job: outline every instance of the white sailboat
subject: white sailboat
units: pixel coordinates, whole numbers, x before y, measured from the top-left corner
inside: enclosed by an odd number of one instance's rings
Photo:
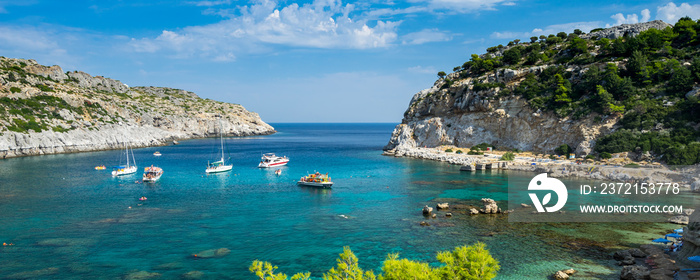
[[[133,154],[133,148],[131,152],[131,156],[133,163],[133,165],[130,164],[129,157],[129,150],[128,143],[125,142],[126,164],[127,165],[122,165],[113,167],[112,175],[115,176],[127,175],[131,174],[136,173],[137,169],[137,168]]]
[[[215,173],[224,172],[232,170],[232,165],[226,165],[225,162],[224,157],[223,136],[223,130],[220,122],[220,128],[221,150],[221,158],[219,161],[211,162],[213,163],[208,163],[206,170],[207,174],[211,173]]]

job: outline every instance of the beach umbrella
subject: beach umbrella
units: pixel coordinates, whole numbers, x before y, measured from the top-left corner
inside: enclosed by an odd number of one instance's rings
[[[651,242],[660,243],[666,243],[673,242],[664,238],[659,238],[654,240]]]
[[[681,238],[682,236],[676,233],[673,233],[665,235],[666,238],[672,237],[670,238]]]
[[[683,228],[679,228],[681,229],[674,229],[674,233],[683,233]]]
[[[700,255],[698,255],[694,256],[688,257],[688,260],[696,262],[700,262]]]

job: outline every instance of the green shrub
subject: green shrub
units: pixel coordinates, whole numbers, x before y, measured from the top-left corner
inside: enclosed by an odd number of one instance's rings
[[[622,167],[631,168],[638,168],[641,166],[638,164],[634,163],[630,163],[625,165]]]
[[[458,150],[454,153],[458,154],[462,154],[464,152],[462,150]]]
[[[38,85],[34,85],[42,91],[45,92],[53,92],[55,91],[51,88],[45,85],[41,84],[36,84]]]
[[[11,87],[10,90],[12,93],[17,93],[21,92],[21,89],[17,87]]]
[[[612,155],[610,153],[606,152],[602,152],[601,154],[600,152],[600,158],[603,159],[608,159],[612,158]]]
[[[515,158],[515,156],[513,152],[507,152],[499,159],[509,161],[513,161]]]
[[[500,268],[499,262],[491,256],[484,243],[479,242],[473,245],[456,247],[453,251],[438,252],[437,260],[441,262],[441,266],[431,266],[430,264],[406,259],[399,259],[399,253],[389,254],[383,262],[382,271],[378,278],[384,280],[402,280],[406,279],[423,280],[451,279],[460,280],[472,280],[480,279],[489,280],[495,278]],[[359,267],[359,261],[349,247],[345,247],[337,261],[337,265],[322,276],[324,280],[376,280],[377,276],[370,270],[364,270]],[[256,275],[256,279],[265,280],[284,280],[289,279],[285,273],[274,273],[278,267],[266,262],[255,260],[249,268],[250,272]],[[292,276],[291,280],[303,280],[310,279],[310,273],[298,273]]]
[[[485,154],[482,152],[477,151],[479,150],[471,150],[466,154],[471,155],[481,155]]]
[[[454,151],[450,148],[449,148],[444,151],[448,153],[452,152]]]
[[[585,157],[587,159],[595,159],[595,156],[590,154]]]
[[[563,144],[555,149],[555,153],[558,155],[563,155],[567,156],[574,151],[573,150],[568,144]]]

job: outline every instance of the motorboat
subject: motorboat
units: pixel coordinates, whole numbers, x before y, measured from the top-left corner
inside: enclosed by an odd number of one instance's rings
[[[163,169],[159,167],[151,166],[145,168],[143,176],[143,181],[146,182],[155,182],[160,179],[163,173]]]
[[[317,187],[326,188],[330,188],[333,184],[332,180],[331,182],[331,177],[327,174],[329,173],[323,174],[317,172],[313,174],[308,174],[307,176],[301,177],[299,181],[296,183],[299,185]]]
[[[158,151],[157,151],[152,154],[155,156],[161,156],[162,154]]]
[[[100,166],[97,166],[93,169],[98,170],[104,170],[107,168],[103,165],[98,165]]]
[[[277,167],[286,165],[289,161],[289,160],[286,156],[282,157],[278,157],[273,153],[267,153],[262,155],[261,161],[258,166],[260,168],[264,168]]]

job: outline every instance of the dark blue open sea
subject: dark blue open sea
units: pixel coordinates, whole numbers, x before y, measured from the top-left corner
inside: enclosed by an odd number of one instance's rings
[[[459,214],[447,219],[442,213],[426,227],[418,225],[425,219],[421,213],[423,205],[441,201],[479,205],[479,198],[490,197],[506,205],[508,176],[533,176],[517,172],[460,172],[458,166],[429,161],[381,156],[381,149],[389,140],[394,124],[275,124],[275,135],[224,139],[234,166],[233,172],[207,176],[204,171],[207,161],[216,159],[217,138],[182,141],[180,145],[137,149],[133,151],[140,171],[135,175],[113,178],[108,167],[119,164],[121,150],[29,157],[0,160],[0,241],[15,245],[0,247],[0,278],[112,279],[125,277],[136,271],[156,272],[166,279],[178,278],[191,271],[201,271],[204,279],[253,279],[247,268],[255,258],[271,262],[288,274],[309,271],[317,278],[333,266],[344,246],[349,246],[359,258],[361,267],[378,271],[387,254],[397,252],[403,257],[437,264],[436,252],[479,241],[485,242],[502,267],[497,279],[542,279],[558,270],[571,267],[581,271],[579,277],[613,278],[616,269],[606,255],[613,246],[635,246],[657,232],[662,233],[674,226],[658,224],[512,224],[503,216],[471,216]],[[295,183],[301,176],[314,171],[329,172],[335,184],[331,190],[299,187]],[[292,159],[277,177],[272,169],[257,169],[260,153],[274,152]],[[165,173],[159,182],[152,184],[139,183],[143,168],[152,164],[162,167]],[[228,247],[231,253],[215,258],[193,258],[192,253]],[[94,165],[107,165],[109,170],[95,171]],[[153,157],[154,151],[160,151],[164,156]]]

